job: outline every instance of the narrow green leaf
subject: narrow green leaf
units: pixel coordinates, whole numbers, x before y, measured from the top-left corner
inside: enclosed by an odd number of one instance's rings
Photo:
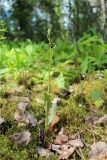
[[[56,116],[57,104],[52,104],[52,107],[51,114],[48,118],[48,125],[52,122],[55,116]]]

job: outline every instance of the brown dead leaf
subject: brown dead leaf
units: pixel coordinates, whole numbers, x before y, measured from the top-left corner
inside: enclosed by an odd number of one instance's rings
[[[30,142],[30,138],[31,134],[29,131],[24,131],[21,133],[16,133],[9,137],[18,144],[24,146],[25,146]]]
[[[54,144],[59,144],[59,145],[64,143],[68,141],[68,136],[67,136],[63,134],[59,135],[58,135],[54,141]]]
[[[101,117],[96,121],[95,120],[95,124],[103,124],[107,123],[107,115],[103,115],[105,116]]]
[[[68,141],[68,137],[67,132],[66,134],[64,128],[61,128],[61,129],[56,138],[54,141],[54,144],[60,145]]]
[[[52,155],[52,151],[51,153],[49,149],[46,149],[42,147],[37,147],[37,151],[40,157],[48,157]]]
[[[60,145],[52,144],[51,144],[49,148],[50,149],[54,151],[55,151],[59,150],[61,146]]]
[[[29,118],[28,120],[27,115],[24,114],[24,112],[17,110],[16,111],[14,114],[14,119],[19,123],[24,123],[28,124],[29,122]]]
[[[52,131],[57,123],[58,123],[60,119],[59,116],[56,115],[52,121],[49,128],[49,131]]]
[[[16,112],[14,114],[14,118],[18,123],[22,123],[29,124],[30,123],[33,127],[36,126],[37,122],[37,120],[33,115],[28,113],[29,114],[25,114],[23,110],[16,110]]]
[[[29,121],[29,122],[33,127],[36,126],[37,122],[37,119],[31,114],[27,114],[27,118]]]
[[[84,147],[84,145],[81,139],[79,137],[78,139],[70,140],[67,142],[70,146],[77,147],[75,148],[82,147],[80,148]]]
[[[61,160],[66,159],[67,159],[73,154],[76,149],[77,148],[85,146],[84,145],[80,138],[73,140],[69,140],[68,142],[63,144],[64,145],[61,145],[60,149],[63,151],[59,157],[59,159],[63,159]]]
[[[80,135],[79,138],[75,138],[77,137],[77,133],[75,136],[72,136],[76,139],[71,140],[73,139],[69,139],[70,136],[68,136],[68,133],[66,129],[62,128],[61,130],[56,137],[56,138],[53,142],[53,144],[51,144],[49,149],[50,149],[57,152],[59,155],[60,153],[59,160],[61,159],[64,160],[62,159],[67,159],[73,154],[76,149],[84,147],[84,145],[81,139],[80,140]]]
[[[98,120],[98,117],[93,115],[89,115],[91,116],[86,116],[85,119],[86,122],[92,124],[92,126],[95,122],[96,121]]]
[[[26,109],[29,105],[29,103],[25,102],[19,102],[18,105],[18,109],[21,111],[25,111]]]
[[[62,148],[61,150],[61,145],[51,144],[49,148],[50,149],[53,151],[55,151],[59,154],[62,154],[63,152]]]
[[[91,151],[89,153],[89,159],[92,160],[101,160],[104,158],[101,158],[106,156],[107,158],[107,143],[100,141],[96,143],[94,143],[91,147]]]
[[[61,160],[68,159],[74,152],[76,148],[77,147],[73,147],[71,146],[70,148],[64,151],[63,152],[59,157],[59,160]]]

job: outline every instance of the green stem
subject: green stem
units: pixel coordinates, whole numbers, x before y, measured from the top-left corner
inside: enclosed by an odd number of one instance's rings
[[[52,60],[53,50],[54,49],[50,48],[49,56],[49,60],[48,71],[48,94],[50,94],[50,84],[51,74],[50,76],[51,68]]]
[[[51,98],[50,93],[50,83],[51,77],[50,73],[51,71],[52,57],[53,50],[54,49],[50,48],[49,56],[48,69],[48,93],[49,99],[46,100],[46,113],[45,126],[45,131],[49,130],[48,129],[48,115],[49,113],[48,114],[49,111],[50,106],[51,108],[50,104],[49,100],[50,102],[50,96]]]
[[[47,103],[46,106],[46,113],[45,126],[45,131],[49,130],[48,129],[48,113],[47,109],[48,111],[47,107]]]

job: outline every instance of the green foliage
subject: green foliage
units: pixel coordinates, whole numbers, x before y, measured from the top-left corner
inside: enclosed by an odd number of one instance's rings
[[[80,73],[85,74],[94,70],[98,70],[103,69],[106,67],[107,61],[107,54],[105,54],[107,45],[105,44],[100,36],[92,36],[85,34],[83,38],[81,38],[78,42],[78,46],[81,52],[80,54],[76,51],[74,45],[69,41],[64,41],[58,40],[56,44],[55,51],[53,48],[49,48],[47,44],[43,43],[37,44],[30,41],[22,42],[5,42],[5,45],[2,41],[0,44],[1,45],[0,52],[0,76],[2,76],[6,73],[13,73],[14,75],[13,77],[24,70],[26,70],[30,71],[34,73],[38,73],[36,79],[38,82],[43,81],[47,81],[49,74],[51,75],[50,76],[55,73],[59,74],[58,79],[60,79],[60,75],[64,79],[65,87],[68,86],[65,84],[68,84],[78,77]],[[48,72],[49,64],[48,66],[49,59],[51,59],[51,66],[50,73]],[[54,43],[50,42],[49,41],[51,47],[52,44]],[[50,53],[50,57],[49,56]]]
[[[64,73],[60,73],[60,74],[57,79],[56,82],[59,88],[64,89],[65,89],[65,80],[63,74]]]
[[[82,75],[86,74],[87,70],[88,72],[89,59],[88,54],[85,58],[84,56],[81,66],[81,73]]]
[[[5,22],[2,20],[0,20],[0,40],[2,40],[6,39],[5,34],[7,30]]]
[[[103,106],[104,102],[104,100],[100,98],[99,99],[95,101],[95,106],[99,108],[99,107]]]
[[[78,42],[78,46],[80,50],[81,54],[80,56],[78,53],[78,60],[81,65],[80,72],[81,70],[81,74],[87,74],[85,73],[89,72],[93,70],[100,69],[106,68],[105,67],[107,63],[107,54],[105,54],[106,49],[107,45],[99,35],[92,36],[88,34],[85,34]]]
[[[104,72],[105,78],[107,82],[107,69],[105,69]]]
[[[50,86],[50,82],[51,80],[57,84],[58,88],[68,90],[68,86],[75,82],[73,86],[73,91],[69,99],[70,100],[66,100],[62,99],[60,109],[58,109],[58,114],[61,118],[59,126],[65,126],[74,134],[80,130],[85,132],[81,132],[83,137],[87,130],[83,131],[84,125],[84,119],[88,114],[91,115],[92,113],[91,107],[99,108],[106,105],[106,96],[105,90],[106,84],[103,84],[101,78],[95,78],[99,76],[94,74],[94,70],[106,69],[98,72],[103,78],[104,83],[107,77],[106,62],[106,45],[99,36],[90,37],[90,35],[85,35],[85,37],[78,42],[81,52],[79,55],[70,41],[66,41],[57,40],[55,51],[51,46],[52,42],[50,38],[50,45],[43,43],[37,44],[30,41],[20,42],[1,42],[0,55],[0,96],[3,97],[3,102],[0,102],[1,110],[1,114],[5,120],[9,122],[11,126],[6,130],[6,134],[0,136],[0,149],[1,147],[0,155],[0,159],[4,160],[9,159],[15,160],[36,159],[45,159],[43,158],[38,158],[35,147],[42,143],[37,141],[37,139],[40,132],[39,128],[37,126],[33,128],[26,126],[22,129],[27,129],[29,128],[32,134],[32,138],[30,143],[27,147],[23,148],[13,143],[6,135],[12,135],[16,131],[20,129],[16,124],[14,118],[14,114],[16,109],[17,103],[11,102],[11,95],[17,95],[17,93],[14,89],[21,86],[16,85],[19,81],[23,80],[25,82],[30,80],[33,85],[31,83],[30,90],[26,84],[22,83],[26,89],[26,91],[22,93],[19,90],[18,96],[30,96],[30,103],[34,112],[35,117],[39,120],[42,116],[45,117],[45,130],[47,131],[49,126],[56,114],[57,108],[56,104],[51,104],[52,98],[57,95],[52,94]],[[41,95],[41,98],[45,92],[45,114],[44,111],[44,103],[40,103],[35,102],[35,96]],[[91,71],[93,71],[88,78],[88,75],[85,80],[81,81],[81,83],[75,83],[80,81],[80,74],[86,74]],[[101,56],[100,65],[97,64],[98,60],[98,55]],[[85,140],[89,139],[89,142],[93,139],[86,135],[86,139]],[[49,111],[51,108],[51,113],[49,116]],[[13,93],[9,92],[13,89]],[[103,114],[101,112],[96,114]],[[90,131],[90,125],[88,125],[89,129]],[[30,107],[28,110],[32,109]],[[41,127],[43,129],[41,124],[40,128]],[[47,138],[51,139],[50,137]]]

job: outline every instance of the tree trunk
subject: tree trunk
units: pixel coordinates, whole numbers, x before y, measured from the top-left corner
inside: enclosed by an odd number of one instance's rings
[[[104,32],[105,28],[106,19],[105,6],[105,0],[100,0],[101,10],[101,31]]]

